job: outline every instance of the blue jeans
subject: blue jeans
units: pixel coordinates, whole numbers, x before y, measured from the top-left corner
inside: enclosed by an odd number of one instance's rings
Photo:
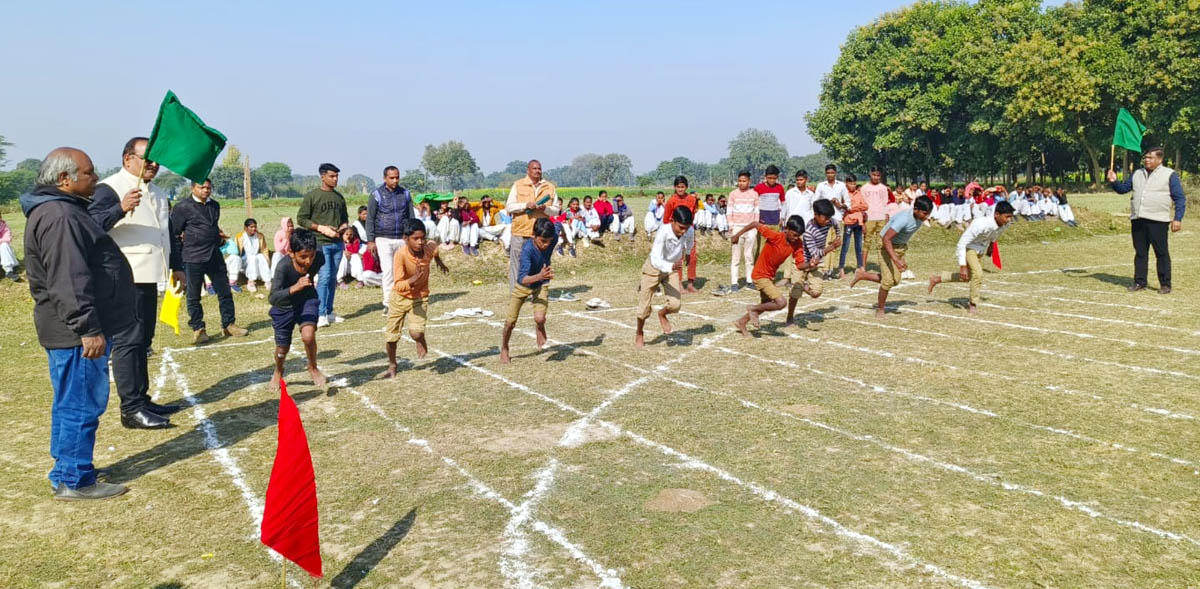
[[[319,302],[319,312],[322,317],[333,313],[334,298],[337,291],[337,272],[344,250],[343,244],[338,243],[321,246],[320,247],[326,263],[319,269],[317,290]]]
[[[861,223],[857,225],[846,225],[844,229],[844,236],[840,254],[839,268],[845,268],[846,258],[852,237],[856,253],[857,265],[856,267],[861,269],[864,265],[863,252],[863,227]]]
[[[99,419],[106,409],[109,394],[108,349],[101,358],[84,359],[82,345],[73,348],[47,349],[48,361],[53,393],[50,452],[56,463],[48,475],[52,485],[64,484],[73,489],[91,486],[96,480],[92,459]]]

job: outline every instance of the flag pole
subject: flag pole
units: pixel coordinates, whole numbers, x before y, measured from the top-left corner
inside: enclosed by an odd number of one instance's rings
[[[1110,151],[1110,164],[1109,171],[1114,171],[1115,153],[1115,144],[1112,144]]]

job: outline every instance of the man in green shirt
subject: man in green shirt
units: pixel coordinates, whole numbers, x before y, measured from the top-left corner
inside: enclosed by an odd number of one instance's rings
[[[326,261],[319,271],[317,288],[319,307],[318,327],[324,327],[332,323],[339,323],[345,320],[333,312],[334,299],[337,289],[336,272],[343,253],[342,233],[348,229],[348,213],[345,199],[336,189],[340,170],[334,164],[324,163],[319,166],[320,185],[303,198],[296,217],[296,226],[317,232],[317,243]]]

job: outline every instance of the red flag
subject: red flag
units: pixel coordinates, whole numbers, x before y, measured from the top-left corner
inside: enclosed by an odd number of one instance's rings
[[[999,249],[998,242],[993,242],[991,245],[991,258],[993,263],[997,269],[1002,269],[1002,265],[1001,260]]]
[[[319,545],[317,501],[314,472],[306,436],[296,405],[287,393],[286,384],[280,380],[281,395],[278,419],[278,440],[277,451],[266,494],[264,515],[261,527],[261,541],[314,576],[322,578],[322,564]]]

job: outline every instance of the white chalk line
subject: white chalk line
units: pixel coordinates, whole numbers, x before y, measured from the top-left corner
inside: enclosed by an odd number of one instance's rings
[[[1043,295],[1036,298],[1040,300],[1050,300],[1075,305],[1108,307],[1125,309],[1142,313],[1154,313],[1170,315],[1184,314],[1191,315],[1200,315],[1200,312],[1159,307],[1149,307],[1134,305],[1073,298],[1050,296]],[[1128,299],[1128,294],[1113,293],[1102,291],[1093,291],[1057,286],[1045,286],[1044,288],[1056,291],[1079,292],[1094,295],[1123,296]],[[1006,286],[1026,286],[1026,283],[989,279],[988,284],[998,284]],[[999,290],[988,288],[989,293],[998,293],[1004,296],[1019,296],[1024,291]]]
[[[411,429],[391,417],[365,394],[346,384],[343,378],[337,385],[355,395],[366,408],[377,415],[399,432],[409,436],[407,443],[417,447],[439,460],[463,477],[475,493],[504,507],[517,522],[512,536],[507,536],[501,564],[502,574],[515,586],[523,588],[536,586],[535,572],[521,558],[527,548],[527,540],[520,530],[528,524],[552,542],[563,548],[575,559],[583,564],[600,579],[602,587],[624,587],[616,570],[605,567],[586,554],[581,547],[570,541],[562,531],[544,522],[532,518],[531,505],[528,500],[519,506],[503,496],[466,469],[454,459],[437,453],[428,441],[417,437]],[[432,350],[443,357],[450,357],[444,353]],[[539,471],[538,478],[546,475]],[[506,526],[506,535],[510,526]],[[509,525],[515,520],[510,519]]]
[[[857,440],[870,443],[915,461],[969,476],[975,480],[1008,490],[1051,499],[1068,509],[1085,513],[1090,517],[1104,519],[1113,523],[1156,535],[1170,540],[1185,541],[1200,546],[1200,542],[1186,535],[1156,528],[1135,521],[1107,515],[1089,506],[1092,501],[1077,501],[1024,485],[998,480],[955,464],[943,462],[907,449],[892,445],[870,435],[858,434],[820,422],[766,407],[730,394],[671,377],[665,374],[654,375],[684,388],[712,394],[732,399],[749,408],[794,420]],[[634,370],[639,368],[606,357],[597,355],[599,357]],[[729,351],[724,348],[712,346],[710,341],[701,342],[700,347]],[[775,363],[781,362],[746,354],[752,358]],[[1127,447],[1113,446],[1122,449]],[[630,330],[634,327],[626,325]]]
[[[920,568],[938,577],[966,587],[979,588],[985,587],[980,582],[953,574],[938,566],[921,560],[909,554],[901,548],[848,528],[812,507],[807,506],[751,481],[744,481],[726,471],[670,447],[648,439],[608,421],[600,420],[597,424],[616,434],[625,436],[640,444],[677,459],[687,467],[712,473],[720,478],[750,491],[764,501],[783,506],[786,510],[799,512],[828,529],[835,535],[888,553],[898,560]],[[436,354],[501,382],[514,389],[549,403],[568,413],[583,417],[586,413],[562,401],[541,393],[496,373],[476,365],[468,360],[430,347]]]
[[[215,425],[208,416],[205,410],[192,393],[188,382],[182,371],[182,367],[173,359],[171,350],[163,350],[162,364],[169,366],[185,403],[191,408],[192,416],[203,435],[205,447],[229,477],[232,483],[239,491],[254,525],[252,536],[257,541],[261,528],[265,506],[246,481],[244,473],[237,460],[220,440]],[[282,556],[270,548],[265,548],[268,554],[275,562],[282,562]],[[293,577],[289,583],[295,587],[302,587]]]
[[[1145,329],[1179,332],[1192,337],[1200,337],[1200,331],[1137,321],[1109,318],[1096,317],[1084,314],[1071,313],[1030,307],[1013,307],[991,303],[981,302],[979,306],[999,309],[1011,312],[1022,313],[1030,312],[1072,319],[1080,319],[1095,322],[1123,325]]]

